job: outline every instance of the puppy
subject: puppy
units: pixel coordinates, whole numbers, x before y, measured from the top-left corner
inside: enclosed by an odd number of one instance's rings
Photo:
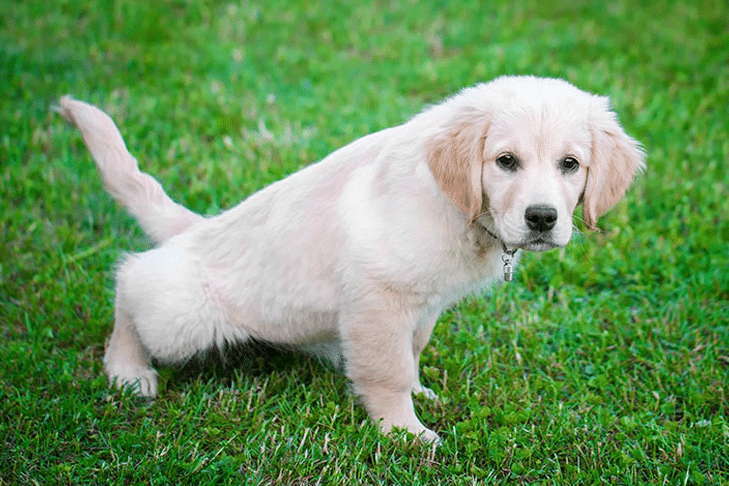
[[[300,349],[341,365],[371,417],[387,432],[399,426],[427,441],[438,441],[438,435],[424,426],[414,412],[412,393],[435,399],[435,394],[420,384],[418,361],[440,313],[467,294],[509,277],[519,255],[516,250],[543,251],[567,245],[573,232],[572,214],[581,202],[583,222],[589,228],[623,196],[635,173],[645,165],[640,145],[622,130],[606,98],[589,94],[562,80],[531,77],[504,77],[466,89],[446,101],[426,109],[405,124],[360,138],[320,161],[260,191],[218,216],[205,218],[173,202],[155,179],[139,170],[113,121],[99,109],[66,96],[57,110],[79,128],[109,192],[128,209],[159,247],[124,257],[118,266],[114,326],[104,360],[105,373],[115,385],[133,387],[141,397],[157,395],[157,373],[151,364],[181,364],[203,350],[254,340]]]

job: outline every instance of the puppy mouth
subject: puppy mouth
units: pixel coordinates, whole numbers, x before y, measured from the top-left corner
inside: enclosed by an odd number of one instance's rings
[[[493,238],[501,242],[506,248],[521,249],[526,251],[541,252],[547,251],[559,247],[565,246],[565,244],[561,244],[555,241],[551,232],[533,232],[526,234],[522,240],[511,242],[503,239],[497,234],[488,229],[486,225],[480,223],[479,226],[489,235]]]
[[[524,250],[528,251],[541,252],[550,250],[559,247],[564,246],[557,243],[550,237],[546,235],[534,235],[529,238],[516,246]]]

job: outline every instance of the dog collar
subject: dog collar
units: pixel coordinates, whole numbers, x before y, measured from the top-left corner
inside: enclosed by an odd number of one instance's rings
[[[493,238],[500,242],[502,247],[502,260],[504,264],[503,268],[504,276],[504,281],[512,281],[513,277],[513,258],[518,249],[516,248],[509,250],[505,243],[493,233],[489,229],[482,225],[480,225],[485,231],[488,234]]]

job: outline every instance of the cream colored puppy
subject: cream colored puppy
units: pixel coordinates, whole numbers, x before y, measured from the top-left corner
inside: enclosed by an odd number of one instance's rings
[[[159,247],[123,258],[118,267],[114,327],[103,363],[107,376],[119,386],[132,386],[141,396],[157,396],[157,373],[151,365],[183,363],[201,351],[253,339],[300,349],[341,364],[370,415],[387,432],[400,426],[430,442],[438,436],[422,424],[414,412],[412,393],[436,396],[420,384],[418,359],[441,312],[469,293],[509,277],[518,249],[542,251],[568,244],[573,230],[572,213],[581,202],[583,222],[589,227],[622,196],[645,157],[637,143],[620,128],[607,98],[591,95],[561,80],[530,77],[504,77],[465,90],[440,104],[430,107],[406,123],[358,139],[320,161],[266,188],[216,217],[204,218],[173,202],[153,177],[140,172],[112,119],[95,107],[64,96],[58,110],[79,127],[110,193],[135,216]]]

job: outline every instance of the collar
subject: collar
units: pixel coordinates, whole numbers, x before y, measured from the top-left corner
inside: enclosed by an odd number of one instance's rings
[[[483,225],[479,223],[479,226],[489,235],[496,240],[501,243],[502,249],[502,260],[504,264],[503,268],[504,276],[504,281],[512,281],[513,277],[513,258],[518,249],[516,248],[509,250],[503,240],[498,237],[487,228]]]

